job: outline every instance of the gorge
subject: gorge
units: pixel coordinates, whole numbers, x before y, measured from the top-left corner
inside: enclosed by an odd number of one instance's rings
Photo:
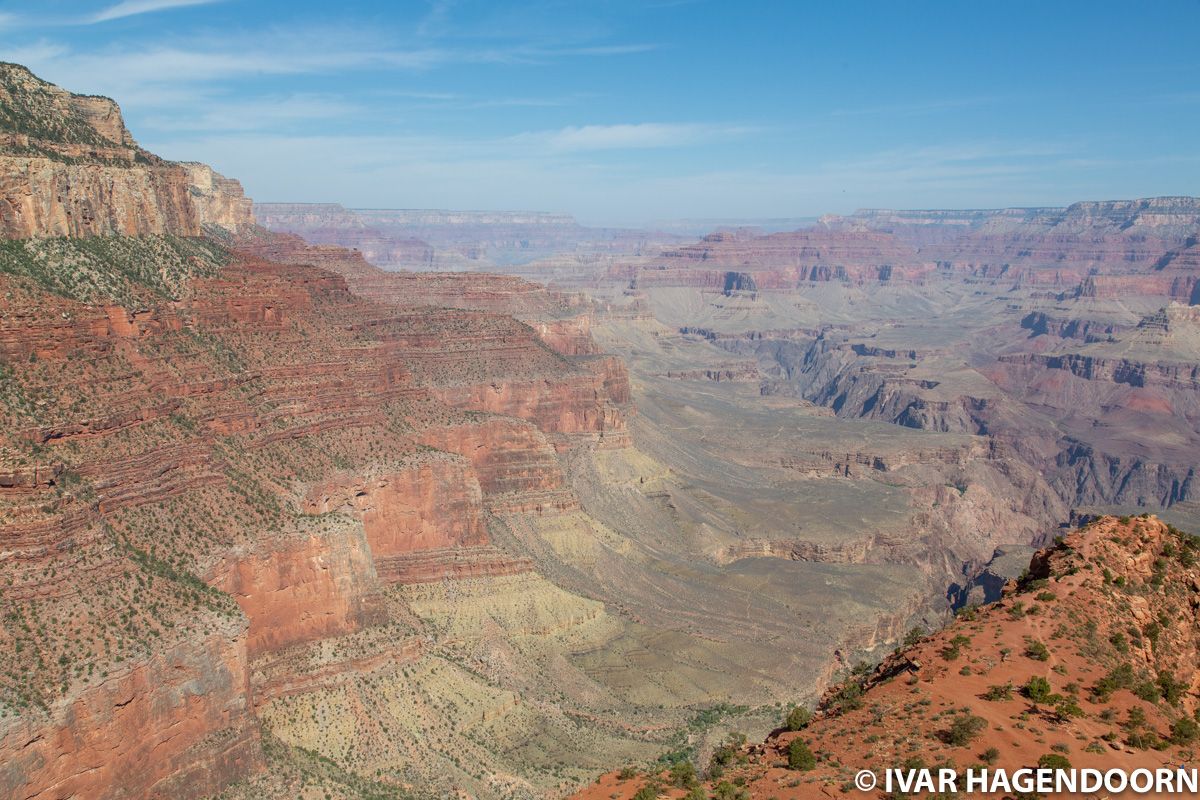
[[[24,798],[535,798],[568,796],[621,764],[704,763],[733,730],[762,740],[791,704],[815,702],[861,661],[878,662],[915,626],[938,627],[958,608],[1001,598],[1001,588],[1061,533],[1079,551],[1101,548],[1096,531],[1187,549],[1170,525],[1200,531],[1195,462],[1200,446],[1200,199],[1181,197],[986,211],[862,211],[789,232],[718,230],[697,241],[657,231],[587,227],[559,214],[350,210],[334,204],[253,204],[237,182],[200,163],[167,161],[138,146],[113,100],[73,94],[8,63],[0,76],[0,795]],[[1102,523],[1085,539],[1072,528],[1099,515],[1153,513],[1163,521]],[[1191,566],[1171,564],[1170,583],[1190,592]],[[1145,668],[1166,666],[1197,684],[1147,644]],[[1150,580],[1155,569],[1138,561],[1129,580]],[[609,775],[602,791],[638,791]]]

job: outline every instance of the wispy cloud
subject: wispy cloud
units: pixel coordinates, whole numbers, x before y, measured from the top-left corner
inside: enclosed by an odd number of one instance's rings
[[[98,23],[142,14],[189,6],[206,5],[224,0],[124,0],[100,11],[87,20],[92,23]]]
[[[139,95],[149,87],[196,85],[252,77],[342,73],[367,70],[421,73],[449,65],[515,63],[547,63],[566,58],[616,56],[644,51],[654,45],[640,44],[547,47],[522,41],[484,46],[443,46],[437,43],[396,46],[394,40],[374,29],[349,26],[338,29],[299,27],[244,33],[196,36],[178,43],[164,44],[153,43],[117,44],[94,50],[78,50],[47,39],[6,48],[6,57],[27,65],[50,80],[78,91],[102,93],[126,98]],[[111,9],[149,9],[149,3],[164,8],[168,0],[129,0]],[[211,0],[169,0],[176,5]]]
[[[626,124],[571,126],[556,130],[520,134],[513,140],[522,143],[541,144],[557,152],[578,152],[603,150],[677,147],[739,136],[753,130],[747,127],[706,123],[636,123]]]
[[[300,123],[337,118],[350,118],[363,112],[362,106],[347,101],[339,97],[309,94],[295,94],[282,96],[268,96],[233,102],[216,99],[206,99],[197,104],[196,113],[175,113],[149,116],[143,121],[148,130],[164,132],[193,131],[198,132],[276,130],[285,129]],[[185,112],[194,110],[184,107]]]
[[[449,24],[450,13],[455,4],[455,0],[432,0],[429,10],[418,24],[416,32],[419,37],[427,37],[441,35],[447,31]]]

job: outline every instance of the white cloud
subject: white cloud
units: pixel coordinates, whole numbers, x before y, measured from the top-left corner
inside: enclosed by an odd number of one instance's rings
[[[517,143],[539,144],[559,152],[578,152],[603,150],[678,147],[738,136],[749,132],[751,128],[703,123],[638,123],[628,124],[571,126],[559,130],[525,133],[513,138]]]
[[[75,91],[104,94],[126,102],[153,87],[189,87],[268,75],[333,74],[369,70],[421,73],[438,67],[461,64],[539,63],[574,57],[614,56],[646,49],[649,45],[621,45],[548,49],[525,43],[483,47],[398,46],[379,30],[362,27],[301,27],[192,37],[184,42],[168,44],[121,44],[93,50],[77,50],[50,40],[6,48],[6,58],[27,65],[43,78]],[[128,0],[101,13],[140,13],[163,6],[169,0]]]
[[[125,0],[102,10],[88,20],[93,23],[98,23],[141,14],[183,7],[210,4],[224,0]]]
[[[362,114],[362,107],[335,96],[307,94],[293,94],[282,96],[270,96],[234,101],[211,98],[189,100],[171,107],[173,113],[150,115],[142,120],[142,126],[151,131],[252,131],[285,127],[294,123],[335,118],[348,118]]]

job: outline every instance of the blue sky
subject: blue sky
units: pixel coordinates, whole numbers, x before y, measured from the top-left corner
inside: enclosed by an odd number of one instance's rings
[[[541,209],[570,212],[589,223],[626,223],[689,217],[793,217],[865,207],[991,207],[1200,192],[1200,2],[774,2],[691,0],[328,2],[257,0],[133,0],[0,2],[0,58],[27,64],[40,75],[75,91],[106,94],[120,101],[132,131],[145,146],[169,158],[203,160],[242,182],[256,200],[337,201],[348,206]]]

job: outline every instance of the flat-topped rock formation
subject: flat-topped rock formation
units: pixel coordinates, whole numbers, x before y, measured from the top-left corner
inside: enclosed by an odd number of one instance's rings
[[[1124,201],[1080,202],[1065,208],[909,211],[865,210],[846,217],[823,216],[816,225],[798,231],[758,235],[751,231],[724,231],[711,234],[696,243],[608,267],[608,277],[647,286],[691,286],[721,291],[788,290],[816,282],[833,281],[852,285],[887,283],[895,285],[966,280],[1008,285],[1037,286],[1079,295],[1118,297],[1132,292],[1190,302],[1197,284],[1193,253],[1200,224],[1200,200],[1188,197],[1163,197]]]
[[[519,211],[469,211],[413,209],[348,209],[336,204],[257,203],[255,207],[260,223],[272,231],[297,234],[313,244],[332,244],[360,250],[372,263],[389,268],[420,269],[486,269],[490,264],[518,265],[568,252],[634,254],[654,249],[657,244],[685,239],[668,234],[630,229],[588,228],[566,214]]]

